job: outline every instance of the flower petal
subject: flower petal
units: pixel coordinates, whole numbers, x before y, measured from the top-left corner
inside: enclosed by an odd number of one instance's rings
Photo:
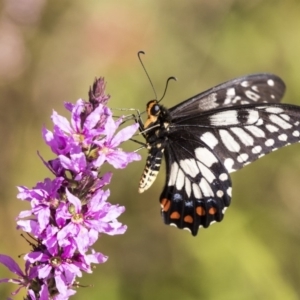
[[[132,125],[122,129],[112,138],[111,143],[110,142],[111,147],[116,147],[122,143],[123,142],[128,140],[132,137],[139,127],[139,125],[140,124],[136,123]]]
[[[24,275],[23,272],[20,268],[18,264],[10,257],[6,255],[2,254],[0,254],[0,263],[1,263],[7,267],[11,272],[20,276],[21,277],[25,276]]]

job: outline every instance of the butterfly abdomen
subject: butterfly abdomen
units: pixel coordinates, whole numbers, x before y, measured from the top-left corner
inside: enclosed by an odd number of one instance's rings
[[[156,149],[152,148],[149,152],[143,174],[142,175],[139,186],[139,193],[143,193],[146,190],[152,185],[156,178],[160,168],[162,160],[164,148],[160,149],[160,148]]]

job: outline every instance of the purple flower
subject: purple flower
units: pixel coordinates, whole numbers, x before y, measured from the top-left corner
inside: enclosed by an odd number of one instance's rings
[[[130,139],[138,128],[138,123],[118,130],[122,122],[122,117],[115,121],[110,110],[106,105],[109,98],[104,92],[105,84],[103,78],[96,80],[89,92],[89,103],[80,98],[75,104],[65,102],[65,107],[71,114],[71,121],[55,112],[51,115],[54,126],[53,131],[43,128],[42,132],[45,142],[56,156],[48,161],[38,154],[47,168],[55,175],[54,179],[47,178],[32,188],[19,186],[18,198],[30,203],[30,209],[20,212],[17,218],[17,228],[29,234],[31,251],[24,256],[25,264],[25,270],[24,274],[13,259],[5,255],[0,255],[0,262],[19,277],[15,279],[2,279],[0,282],[12,282],[20,286],[13,296],[23,287],[27,289],[27,299],[43,299],[66,300],[76,293],[74,287],[79,287],[77,280],[83,273],[92,273],[92,264],[102,264],[109,258],[91,248],[102,234],[115,235],[125,233],[127,227],[118,221],[118,217],[125,211],[124,206],[114,205],[108,202],[110,191],[103,188],[111,182],[112,173],[101,174],[100,168],[105,161],[116,169],[125,168],[130,162],[139,160],[140,156],[134,152],[129,153],[122,150],[119,145]]]
[[[26,264],[25,273],[21,270],[17,263],[10,257],[6,255],[0,254],[0,263],[1,263],[7,267],[10,271],[18,276],[18,278],[16,279],[10,279],[8,278],[0,279],[0,283],[6,282],[10,282],[16,284],[20,286],[14,293],[13,291],[13,295],[15,295],[19,292],[21,288],[30,288],[31,283],[32,285],[32,281],[37,275],[37,269],[28,262]]]
[[[54,151],[57,155],[60,151],[60,145],[65,143],[61,140],[66,139],[70,144],[70,148],[74,145],[79,145],[84,148],[88,148],[92,143],[94,139],[103,134],[103,127],[104,123],[103,121],[110,112],[109,108],[100,105],[93,111],[87,116],[84,115],[85,111],[85,106],[84,101],[80,99],[72,109],[72,113],[71,122],[70,122],[64,117],[59,115],[54,111],[52,115],[52,120],[54,124],[54,128],[55,130],[52,136],[44,130],[47,134],[43,136],[47,144],[54,148]]]
[[[81,180],[85,174],[89,174],[95,178],[96,178],[97,174],[96,172],[92,172],[91,168],[88,165],[88,164],[85,153],[83,152],[79,146],[74,146],[67,155],[59,155],[58,159],[59,158],[61,166],[66,170],[73,172],[77,176],[74,178],[77,182]]]
[[[33,265],[37,265],[37,277],[40,279],[48,279],[52,278],[55,280],[57,289],[61,294],[65,294],[68,289],[72,287],[76,277],[81,277],[82,275],[80,268],[73,263],[73,258],[76,248],[71,243],[70,245],[62,248],[56,248],[51,254],[48,250],[42,249],[39,251],[35,251],[31,252],[25,256],[25,259]]]
[[[53,132],[50,131],[45,128],[44,127],[42,131],[43,137],[47,145],[51,147],[52,152],[53,152],[58,155],[61,154],[68,154],[72,145],[72,137],[67,136],[59,127],[55,126]]]
[[[60,189],[64,179],[60,177],[58,177],[53,180],[47,178],[42,182],[38,183],[33,189],[29,189],[25,187],[18,187],[19,190],[18,199],[30,201],[32,207],[30,211],[25,211],[21,212],[18,218],[28,217],[32,215],[36,217],[41,231],[45,229],[49,223],[51,215],[51,209],[57,207],[59,203],[59,195],[58,190]]]
[[[88,203],[83,205],[79,198],[76,197],[66,190],[66,195],[69,202],[60,206],[56,215],[60,218],[60,222],[64,224],[63,228],[58,232],[57,237],[59,243],[62,246],[66,238],[73,238],[80,253],[84,253],[88,247],[95,243],[98,237],[98,233],[105,233],[110,235],[121,234],[125,232],[127,227],[117,221],[117,217],[124,212],[125,208],[110,204],[106,201],[109,195],[109,191],[104,191],[99,189],[94,194],[87,202]]]
[[[131,162],[140,160],[140,155],[134,152],[130,153],[126,153],[121,149],[117,147],[123,142],[130,139],[135,133],[139,126],[137,123],[122,129],[118,133],[114,134],[122,121],[122,119],[116,120],[115,122],[111,116],[108,117],[105,125],[105,129],[106,137],[99,141],[94,141],[99,147],[98,153],[99,157],[94,161],[94,166],[99,167],[106,161],[110,164],[117,169],[121,168],[122,169],[124,168]]]

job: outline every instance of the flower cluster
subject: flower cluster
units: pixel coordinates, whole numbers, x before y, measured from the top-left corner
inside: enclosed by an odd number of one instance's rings
[[[116,131],[122,122],[122,117],[115,121],[110,109],[106,106],[109,96],[105,94],[105,84],[103,78],[98,78],[94,83],[89,92],[89,102],[79,99],[76,104],[66,103],[64,107],[71,112],[71,122],[54,111],[52,115],[54,125],[53,132],[43,128],[43,137],[46,143],[57,157],[49,161],[42,160],[54,175],[54,179],[47,178],[31,189],[23,186],[18,187],[19,191],[18,198],[31,204],[31,209],[20,213],[17,219],[17,227],[27,233],[33,241],[29,242],[33,250],[24,256],[25,264],[24,274],[16,262],[8,256],[0,254],[0,262],[17,275],[18,279],[2,279],[0,282],[11,282],[20,285],[15,294],[24,286],[27,290],[27,300],[44,299],[64,300],[77,292],[73,288],[77,286],[74,279],[82,276],[82,272],[92,273],[91,264],[98,264],[106,261],[108,257],[91,248],[102,233],[110,235],[123,234],[126,230],[126,226],[120,223],[117,219],[124,211],[124,207],[107,202],[110,192],[104,188],[111,181],[112,173],[100,174],[100,168],[106,162],[116,168],[125,168],[130,162],[139,160],[140,156],[134,152],[126,153],[118,146],[123,142],[130,139],[138,128],[137,123]]]

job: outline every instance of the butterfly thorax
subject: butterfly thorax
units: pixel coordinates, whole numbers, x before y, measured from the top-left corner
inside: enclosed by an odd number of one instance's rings
[[[164,149],[168,139],[168,134],[170,126],[171,118],[169,112],[166,108],[159,104],[157,100],[152,100],[147,103],[147,111],[148,117],[144,125],[143,130],[144,135],[146,139],[147,148],[149,151],[146,163],[142,177],[140,181],[139,192],[141,193],[148,189],[152,184],[155,180],[157,175],[160,168],[161,162],[163,155]]]

